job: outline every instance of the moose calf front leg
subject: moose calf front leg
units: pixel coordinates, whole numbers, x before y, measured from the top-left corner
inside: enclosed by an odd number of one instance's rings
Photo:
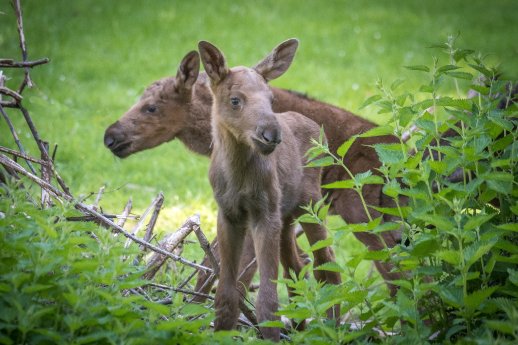
[[[252,232],[260,276],[260,282],[256,305],[256,310],[258,322],[273,320],[278,320],[279,318],[273,314],[278,310],[278,298],[276,284],[274,281],[278,279],[278,270],[280,249],[280,239],[281,225],[280,221],[264,221],[253,227]],[[280,330],[277,328],[260,328],[263,338],[275,341],[279,341],[280,337]]]
[[[218,214],[217,235],[219,239],[219,251],[221,259],[219,282],[216,291],[215,301],[216,317],[214,326],[216,330],[229,330],[235,327],[239,314],[239,307],[240,293],[237,287],[238,270],[244,236],[244,228],[231,224],[221,212]]]

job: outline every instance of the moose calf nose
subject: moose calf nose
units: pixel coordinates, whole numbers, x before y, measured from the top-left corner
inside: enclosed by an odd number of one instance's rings
[[[281,136],[280,131],[276,128],[265,128],[262,132],[262,137],[267,143],[272,144],[279,144],[281,141]]]
[[[115,138],[108,133],[105,133],[104,139],[104,143],[107,148],[109,148],[113,147],[116,141]]]

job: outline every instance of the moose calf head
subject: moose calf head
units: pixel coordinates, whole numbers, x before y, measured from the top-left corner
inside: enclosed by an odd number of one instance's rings
[[[291,63],[298,44],[298,40],[288,40],[280,45],[266,58],[253,68],[243,67],[228,68],[223,54],[211,43],[203,41],[199,43],[199,49],[205,70],[211,81],[211,88],[214,95],[213,100],[213,113],[216,117],[212,120],[231,134],[238,143],[246,144],[265,155],[271,154],[282,140],[281,130],[272,108],[273,95],[267,82],[280,76],[287,70]]]
[[[185,126],[185,122],[191,111],[192,101],[192,88],[198,77],[199,71],[199,54],[195,51],[191,51],[182,60],[175,78],[164,78],[154,83],[146,89],[139,101],[121,118],[106,129],[104,137],[104,143],[117,157],[124,158],[135,152],[154,147],[175,138]]]

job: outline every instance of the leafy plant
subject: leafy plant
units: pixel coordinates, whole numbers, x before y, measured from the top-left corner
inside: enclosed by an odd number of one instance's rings
[[[370,231],[378,235],[386,231],[402,229],[402,244],[376,252],[366,251],[345,263],[322,268],[342,271],[346,279],[342,285],[315,288],[315,283],[295,278],[291,286],[299,296],[279,313],[299,317],[312,317],[308,330],[296,336],[307,343],[320,342],[314,335],[339,342],[373,340],[389,343],[515,343],[518,339],[518,278],[518,201],[516,161],[518,157],[517,107],[512,94],[517,82],[504,81],[496,68],[487,65],[482,57],[471,50],[456,48],[452,36],[447,43],[434,46],[447,54],[445,63],[434,57],[431,66],[419,65],[406,67],[426,77],[418,92],[400,91],[402,82],[398,80],[388,86],[380,80],[377,84],[378,93],[365,101],[364,106],[377,105],[380,112],[392,115],[388,124],[350,138],[336,152],[331,152],[322,139],[316,142],[308,154],[312,166],[339,165],[348,172],[350,179],[329,184],[323,188],[348,188],[357,192],[370,221],[364,224],[346,224],[331,230],[338,239],[351,232]],[[352,175],[342,161],[357,137],[377,136],[391,134],[400,139],[397,144],[374,144],[381,163],[380,169]],[[375,259],[390,262],[403,279],[390,282],[400,288],[393,299],[382,293],[385,287],[370,279],[355,280],[355,269],[361,261]],[[353,314],[361,325],[357,331],[340,333],[343,326],[333,332],[322,320],[325,309],[316,307],[321,303],[325,306],[340,300],[344,313]],[[393,200],[393,207],[381,208],[368,205],[362,197],[362,187],[368,184],[383,184],[383,193]],[[308,213],[299,220],[327,224],[327,206],[323,200],[307,207]],[[375,218],[370,214],[373,210],[398,218],[390,222],[382,222],[382,217]],[[472,98],[467,98],[466,88],[477,91]],[[324,158],[314,159],[324,153]]]
[[[256,337],[252,332],[241,332],[214,333],[209,326],[214,316],[212,310],[202,305],[185,304],[180,295],[170,291],[160,293],[153,291],[139,294],[129,293],[136,288],[145,287],[148,282],[141,278],[145,268],[132,264],[132,260],[122,261],[123,257],[137,255],[140,251],[137,246],[124,248],[124,238],[112,236],[111,232],[93,223],[69,222],[65,218],[76,213],[70,205],[57,205],[51,209],[39,210],[27,198],[27,190],[17,185],[0,185],[0,320],[0,344],[185,344],[240,343]],[[171,297],[171,304],[159,303],[165,297]],[[29,181],[22,181],[25,186],[30,185]]]

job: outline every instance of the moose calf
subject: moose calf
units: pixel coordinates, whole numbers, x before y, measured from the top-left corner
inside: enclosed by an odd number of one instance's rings
[[[228,68],[223,54],[213,45],[203,41],[199,43],[200,56],[210,81],[211,90],[213,94],[212,121],[213,148],[209,173],[209,177],[218,206],[217,230],[221,268],[215,303],[216,311],[215,330],[230,330],[235,326],[239,312],[239,292],[236,285],[239,265],[245,235],[248,231],[252,237],[260,275],[260,282],[256,306],[258,321],[274,320],[278,304],[276,285],[273,280],[277,279],[279,258],[286,274],[290,270],[299,273],[303,265],[300,261],[294,241],[292,222],[302,211],[299,207],[320,198],[321,168],[302,168],[305,163],[304,154],[310,147],[310,139],[319,137],[319,125],[299,113],[291,112],[277,114],[272,111],[272,93],[266,82],[280,76],[289,68],[299,42],[293,38],[280,44],[263,60],[253,68],[242,67]],[[325,238],[326,232],[314,224],[304,224],[304,230],[310,242],[314,243]],[[315,252],[315,266],[335,260],[332,249],[328,247]],[[340,283],[340,276],[333,272],[319,271],[320,279],[333,284]],[[264,338],[278,341],[280,336],[279,328],[261,328]]]

